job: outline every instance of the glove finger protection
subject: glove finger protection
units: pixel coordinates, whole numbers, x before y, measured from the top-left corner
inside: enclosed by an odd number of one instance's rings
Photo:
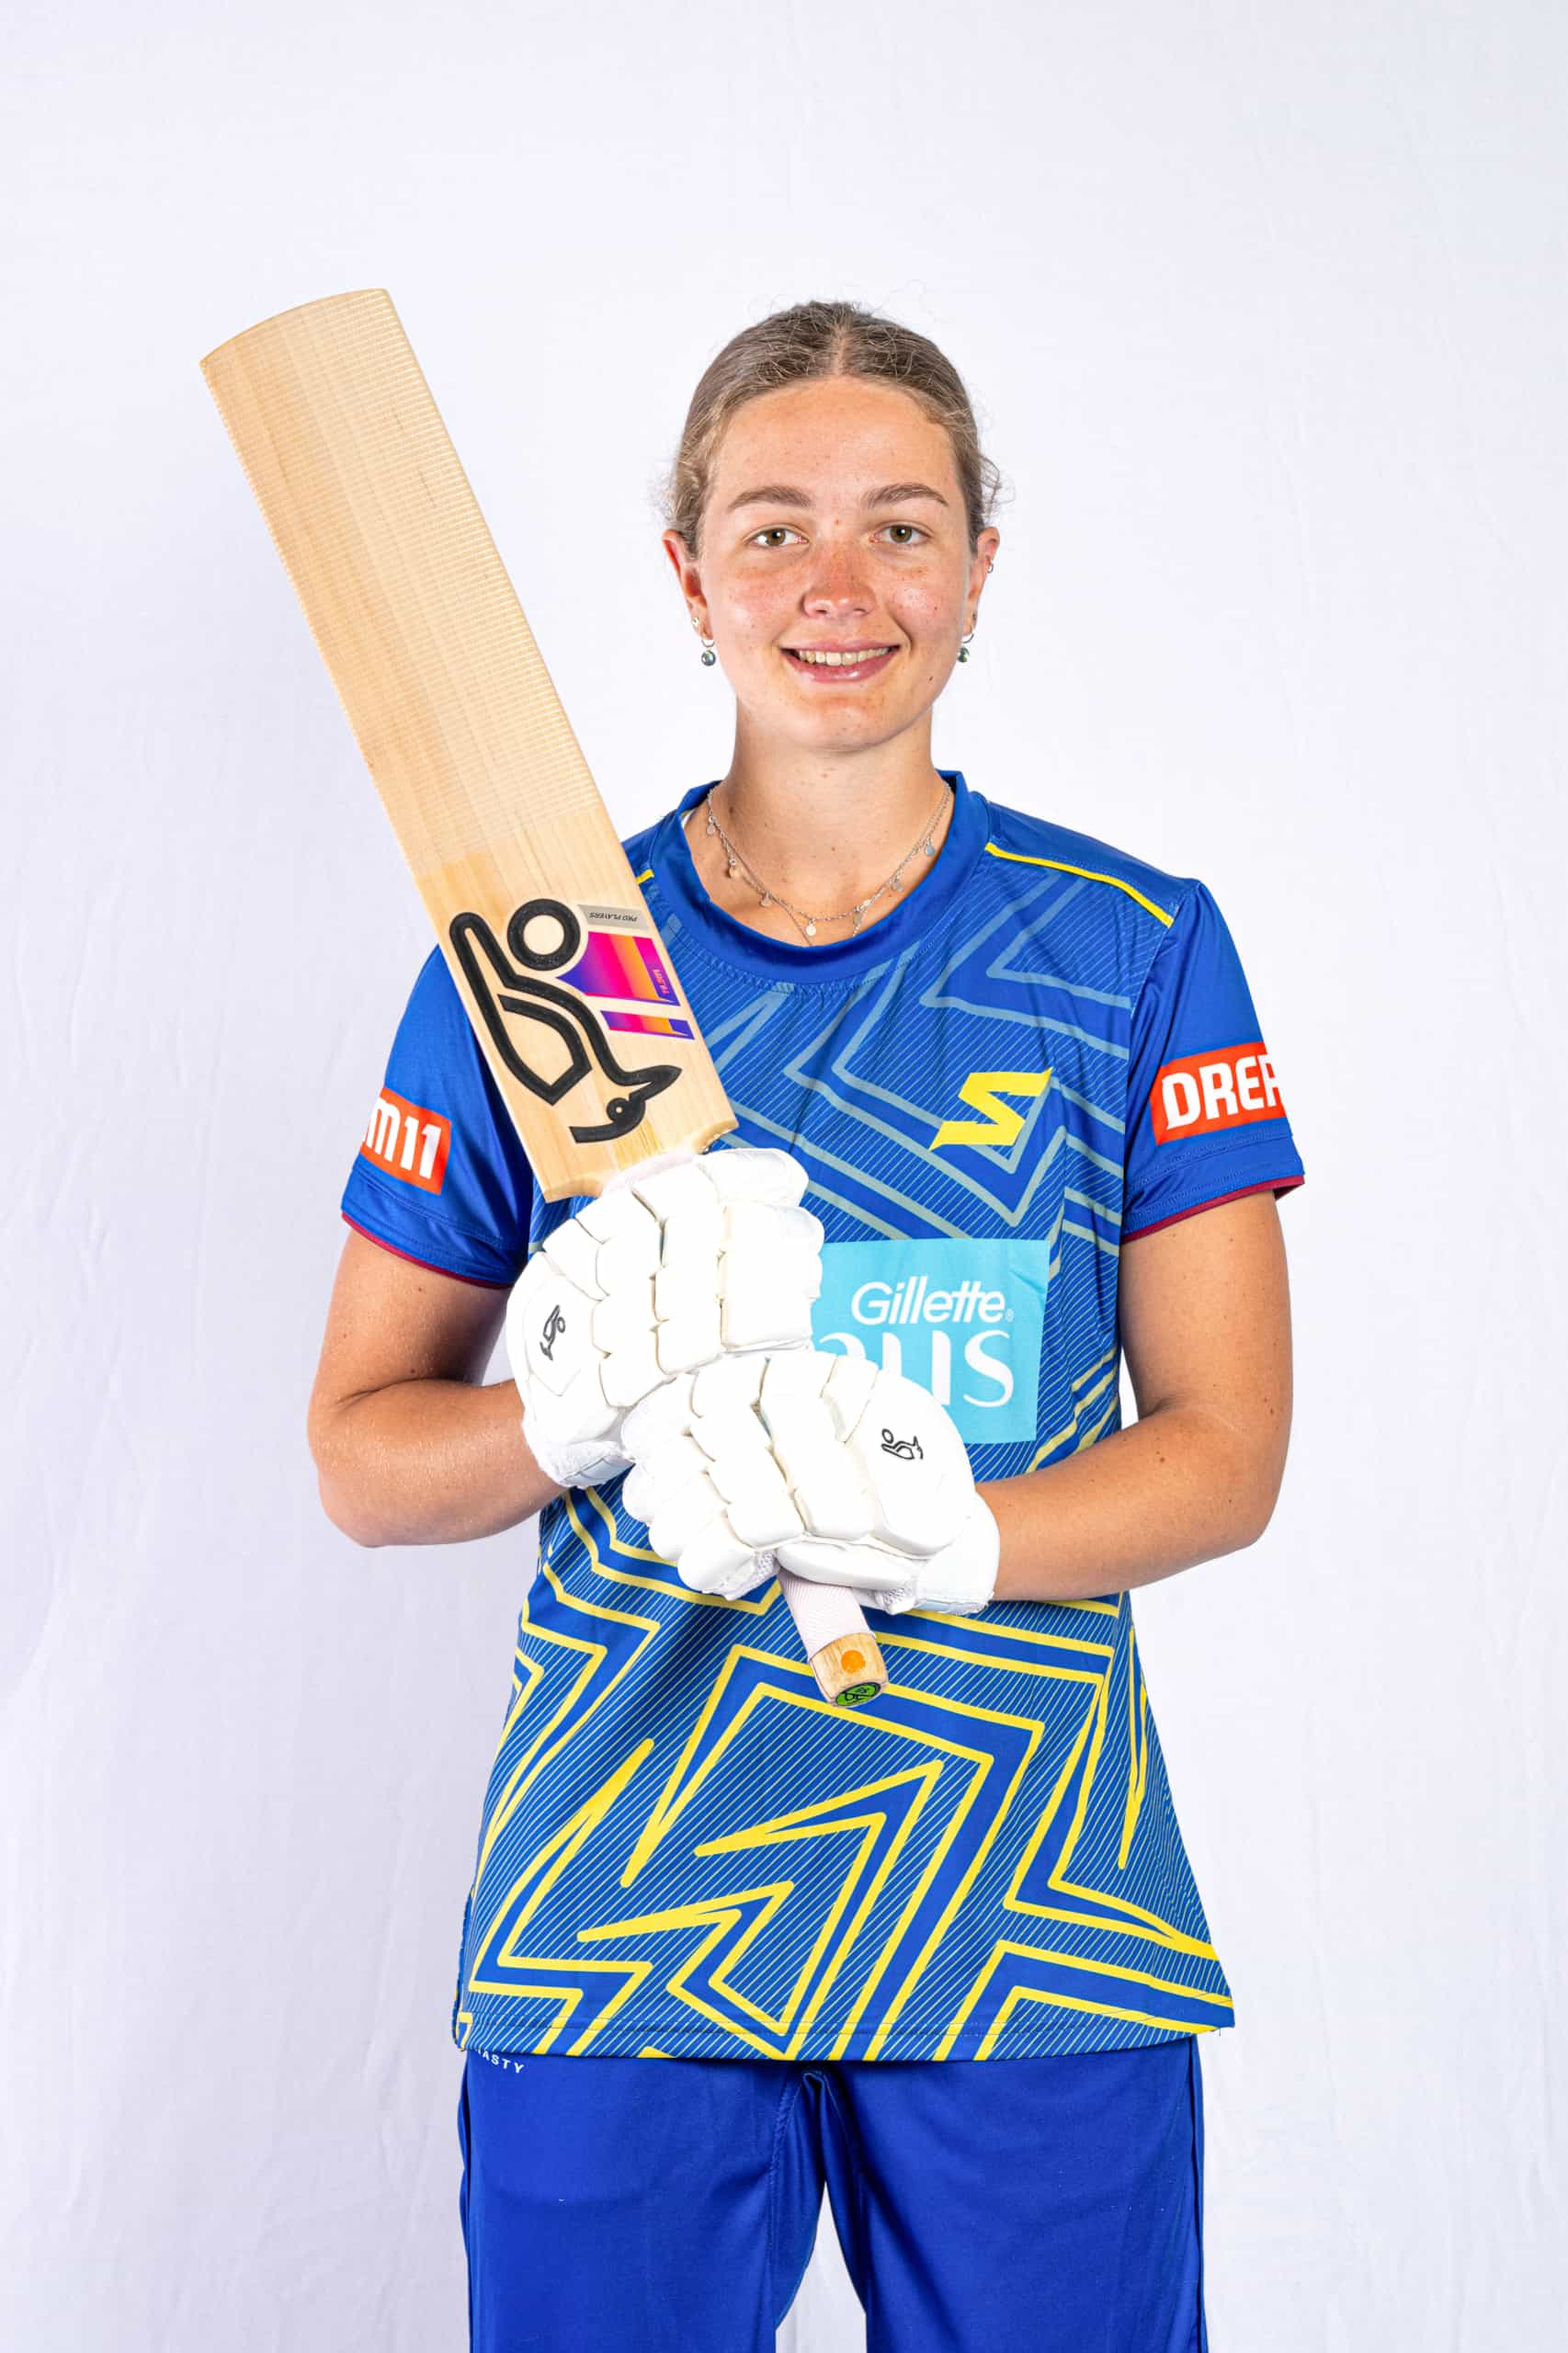
[[[652,1547],[694,1589],[731,1599],[767,1582],[776,1572],[771,1548],[780,1536],[802,1534],[806,1529],[771,1450],[755,1403],[769,1358],[731,1355],[666,1383],[628,1414],[622,1438],[635,1460],[621,1494],[627,1509],[647,1525]]]
[[[524,1431],[540,1468],[561,1486],[585,1485],[615,1476],[630,1466],[620,1429],[627,1411],[675,1373],[691,1370],[733,1349],[803,1345],[811,1337],[811,1306],[819,1290],[822,1226],[800,1203],[808,1178],[801,1162],[776,1149],[732,1146],[627,1173],[545,1239],[513,1288],[506,1313],[506,1352],[524,1407]]]
[[[983,1607],[994,1590],[999,1549],[997,1524],[975,1489],[962,1439],[944,1408],[919,1385],[854,1358],[803,1348],[780,1354],[725,1357],[685,1382],[669,1383],[629,1414],[622,1436],[636,1462],[623,1493],[627,1506],[647,1524],[653,1546],[693,1588],[728,1597],[751,1589],[783,1566],[820,1581],[852,1585],[874,1606],[896,1612],[916,1606],[968,1613]]]
[[[852,1465],[866,1503],[864,1530],[829,1523],[806,1481],[809,1455],[792,1489],[809,1523],[803,1536],[778,1543],[776,1564],[801,1575],[854,1588],[868,1605],[895,1615],[915,1608],[970,1615],[985,1607],[994,1590],[1001,1542],[995,1520],[974,1484],[962,1437],[946,1409],[917,1383],[858,1359],[829,1358],[817,1404],[831,1419],[840,1457]],[[773,1427],[775,1449],[792,1461],[793,1410],[770,1409],[765,1382],[762,1410]],[[811,1443],[820,1446],[820,1423]]]

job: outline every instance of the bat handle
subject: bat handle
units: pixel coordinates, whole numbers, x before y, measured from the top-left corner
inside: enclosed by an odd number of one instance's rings
[[[778,1579],[824,1699],[842,1707],[859,1707],[879,1696],[887,1687],[888,1676],[878,1644],[870,1633],[853,1589],[797,1576],[780,1567]]]

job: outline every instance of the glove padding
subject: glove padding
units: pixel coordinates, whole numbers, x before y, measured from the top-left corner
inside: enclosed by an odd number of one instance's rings
[[[622,1437],[636,1461],[623,1491],[625,1505],[648,1526],[653,1547],[695,1589],[731,1599],[764,1583],[779,1566],[817,1581],[853,1586],[869,1606],[895,1614],[916,1607],[968,1615],[984,1607],[994,1588],[1000,1544],[996,1522],[975,1488],[962,1438],[947,1411],[919,1385],[858,1358],[805,1348],[772,1355],[728,1356],[655,1391],[628,1415]]]
[[[811,1307],[820,1289],[823,1226],[801,1203],[808,1175],[801,1163],[778,1149],[735,1146],[667,1161],[643,1176],[631,1171],[551,1234],[530,1259],[510,1295],[506,1326],[508,1358],[524,1407],[523,1430],[540,1467],[562,1488],[614,1477],[631,1465],[620,1432],[626,1411],[674,1374],[687,1373],[732,1350],[801,1345],[811,1339]]]

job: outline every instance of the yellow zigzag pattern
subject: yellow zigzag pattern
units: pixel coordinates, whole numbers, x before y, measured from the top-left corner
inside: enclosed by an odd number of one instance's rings
[[[576,1954],[530,1952],[530,1929],[556,1886],[622,1803],[657,1744],[642,1740],[514,1877],[473,1942],[467,1993],[543,2003],[548,2014],[528,2048],[585,2052],[657,1968],[668,1993],[724,2034],[766,2057],[792,2057],[802,2046],[831,1992],[847,1977],[855,1989],[833,2051],[840,2057],[875,2019],[865,2056],[877,2058],[1002,1835],[1045,1728],[1029,1715],[955,1699],[918,1681],[921,1659],[951,1662],[937,1629],[971,1621],[914,1611],[881,1641],[894,1677],[888,1693],[950,1721],[949,1738],[884,1712],[846,1720],[820,1699],[806,1665],[746,1642],[734,1643],[662,1789],[649,1783],[647,1813],[620,1879],[628,1889],[655,1865],[667,1840],[679,1874],[698,1858],[777,1854],[809,1845],[816,1860],[836,1841],[846,1858],[835,1881],[767,1875],[685,1903],[656,1904],[576,1930]],[[1124,1598],[1068,1604],[1083,1632],[996,1629],[994,1654],[979,1642],[970,1659],[1004,1678],[1038,1677],[1083,1689],[1085,1711],[1051,1794],[1018,1858],[1002,1903],[1008,1913],[1105,1937],[1111,1951],[1133,1939],[1158,1952],[1213,1962],[1214,1949],[1151,1910],[1069,1875],[1097,1776],[1119,1766],[1125,1781],[1117,1869],[1126,1869],[1146,1791],[1150,1750],[1147,1699]],[[813,1803],[696,1845],[677,1837],[682,1814],[779,1710],[825,1712],[856,1741],[845,1756],[890,1765]],[[1125,1959],[1102,1958],[1021,1937],[998,1939],[959,2000],[931,2056],[948,2057],[998,1972],[1037,1961],[1107,1981],[1107,1999],[1025,1984],[1008,1985],[978,2055],[994,2056],[1020,2006],[1036,2002],[1169,2029],[1204,2031],[1230,2012],[1229,1997]],[[540,1625],[522,1613],[530,1642],[578,1658],[490,1809],[474,1887],[528,1790],[674,1621],[567,1590],[548,1557],[540,1565],[564,1611],[636,1632],[611,1676],[607,1643]],[[694,1593],[653,1552],[627,1541],[593,1490],[569,1500],[570,1520],[594,1567],[597,1591],[653,1592],[756,1621],[781,1604],[776,1583],[733,1604]],[[1114,1377],[1114,1347],[1075,1381],[1073,1421],[1041,1449],[1092,1443],[1115,1404],[1101,1402]],[[971,1818],[984,1824],[970,1862],[912,1958],[905,1939]],[[868,1941],[868,1922],[921,1828],[936,1829],[929,1856],[892,1917]],[[776,2008],[745,1992],[745,1967],[765,1967],[771,1939],[801,1952]],[[505,1738],[514,1734],[548,1678],[546,1661],[519,1652]],[[1110,1737],[1109,1701],[1119,1628],[1127,1628],[1127,1707],[1119,1739]],[[1021,1893],[1062,1814],[1067,1824],[1042,1903]],[[1178,2021],[1139,2004],[1141,1987],[1179,1997],[1188,2015]],[[642,1938],[663,1949],[648,1956],[594,1957],[594,1946]],[[465,2041],[474,2012],[462,2008],[458,2020]],[[824,1907],[814,1922],[798,1915],[806,1903]]]

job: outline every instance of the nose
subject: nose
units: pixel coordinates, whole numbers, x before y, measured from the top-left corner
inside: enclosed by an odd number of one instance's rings
[[[869,610],[875,601],[867,579],[862,552],[855,543],[837,541],[829,533],[818,541],[812,574],[803,601],[806,611],[821,615]]]

